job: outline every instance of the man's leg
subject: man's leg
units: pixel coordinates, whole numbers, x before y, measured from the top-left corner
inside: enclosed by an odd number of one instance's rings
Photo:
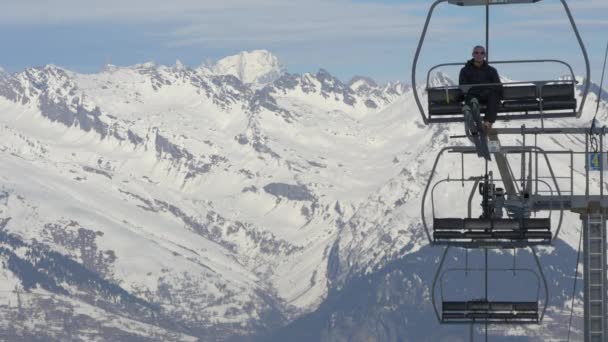
[[[474,144],[476,148],[478,156],[483,157],[488,160],[491,160],[490,153],[488,148],[486,131],[484,129],[479,108],[479,103],[477,97],[471,96],[472,97],[467,97],[465,106],[463,107],[463,111],[465,122],[465,132],[469,138]]]
[[[482,123],[479,102],[480,104],[480,99],[478,94],[470,94],[470,93],[465,96],[465,105],[469,110],[469,114],[473,120],[471,121],[476,123],[477,129],[481,129]],[[466,120],[466,113],[465,118]]]
[[[500,103],[500,95],[498,91],[492,89],[487,92],[487,97],[484,99],[486,103],[486,112],[484,118],[484,125],[486,125],[486,128],[491,128],[492,124],[496,121],[498,111]]]

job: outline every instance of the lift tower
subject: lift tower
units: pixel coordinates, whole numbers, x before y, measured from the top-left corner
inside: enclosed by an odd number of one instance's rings
[[[568,195],[555,196],[537,195],[531,197],[532,205],[534,211],[548,210],[557,206],[578,214],[581,220],[583,261],[584,313],[584,342],[603,342],[608,341],[607,311],[607,258],[606,254],[607,244],[608,197],[604,188],[604,171],[608,169],[604,144],[606,133],[606,127],[597,128],[593,128],[513,129],[496,129],[499,134],[507,135],[511,134],[532,135],[558,135],[585,136],[585,152],[578,152],[585,157],[584,171],[585,181],[585,189],[584,194],[576,194],[572,192]],[[590,172],[599,171],[599,186],[591,181]],[[594,151],[590,151],[590,144],[592,140],[596,141]],[[575,165],[570,165],[573,178]]]

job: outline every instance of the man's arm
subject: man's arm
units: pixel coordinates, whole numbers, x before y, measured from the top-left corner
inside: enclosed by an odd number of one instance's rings
[[[459,85],[468,84],[469,84],[465,70],[465,68],[463,68],[460,70],[459,79]]]
[[[493,67],[492,78],[492,83],[501,83],[501,81],[498,73],[496,69],[494,68]]]
[[[492,83],[501,83],[501,81],[498,73],[496,69],[494,68],[493,67],[492,78]],[[503,86],[501,85],[499,86],[494,86],[495,90],[500,97],[502,97],[503,90]]]

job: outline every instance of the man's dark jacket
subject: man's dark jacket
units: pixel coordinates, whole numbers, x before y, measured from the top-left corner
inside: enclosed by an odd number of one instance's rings
[[[467,62],[465,66],[461,69],[459,79],[459,84],[479,84],[496,83],[500,83],[500,79],[497,70],[491,66],[484,60],[483,63],[480,67],[474,66],[474,59],[472,59]]]
[[[474,63],[474,59],[470,59],[461,70],[459,78],[459,85],[476,84],[501,83],[497,70],[484,61],[481,66],[477,67]],[[488,121],[493,124],[496,120],[502,94],[502,88],[501,84],[496,86],[475,88],[469,89],[465,96],[465,100],[468,104],[469,99],[476,98],[482,103],[486,103],[487,107],[485,111],[484,121]]]

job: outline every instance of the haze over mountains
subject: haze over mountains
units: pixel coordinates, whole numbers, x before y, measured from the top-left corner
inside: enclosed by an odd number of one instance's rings
[[[430,249],[420,225],[420,197],[436,152],[447,144],[464,144],[448,138],[463,131],[459,125],[424,126],[413,101],[411,86],[398,82],[379,85],[369,78],[358,76],[345,84],[323,69],[315,73],[290,74],[270,52],[259,50],[228,57],[212,65],[193,68],[177,63],[171,67],[149,63],[125,67],[108,66],[97,74],[78,74],[53,65],[32,68],[13,74],[0,73],[0,258],[2,262],[0,289],[1,327],[8,337],[27,340],[37,336],[51,339],[184,340],[224,340],[267,335],[321,308],[330,314],[337,289],[348,289],[364,277],[375,277],[391,267],[400,269],[395,286],[390,302],[400,307],[388,321],[411,319],[394,338],[416,331],[414,316],[424,317],[429,327],[435,327],[428,299],[429,277],[434,270],[437,251]],[[577,230],[568,229],[559,251],[546,250],[548,260],[577,246]],[[571,278],[560,279],[575,262],[556,266],[554,287],[563,292],[571,285]],[[558,125],[587,125],[595,106],[587,106],[583,119],[561,121]],[[339,330],[311,325],[311,329],[328,331],[324,338],[343,338]],[[526,330],[540,339],[553,333],[542,326]],[[607,121],[607,102],[602,102],[600,121]],[[557,308],[548,322],[561,323]],[[559,308],[569,298],[563,293],[555,305]],[[580,141],[573,139],[562,145],[580,147]],[[433,82],[451,82],[442,73]],[[418,265],[404,263],[412,258],[421,258]],[[447,165],[441,170],[447,172],[455,165]],[[451,329],[441,336],[455,336]]]

